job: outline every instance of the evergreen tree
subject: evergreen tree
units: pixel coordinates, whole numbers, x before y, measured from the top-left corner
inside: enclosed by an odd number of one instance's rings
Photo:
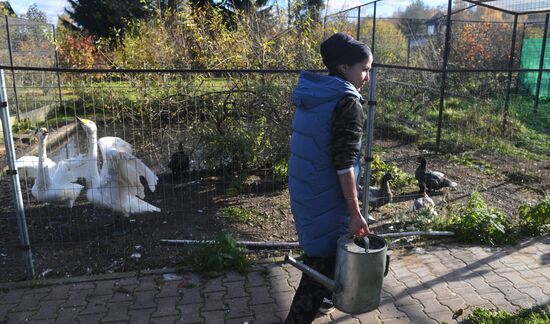
[[[117,30],[122,32],[126,26],[126,22],[133,19],[142,19],[150,16],[152,12],[152,6],[153,0],[68,0],[72,9],[66,9],[67,14],[78,26],[92,35],[100,37],[107,37],[116,35]]]
[[[253,8],[259,13],[265,12],[271,8],[266,6],[269,0],[226,0],[222,2],[222,6],[227,10],[231,12],[234,12],[238,10],[243,11],[248,14],[250,13]]]
[[[296,2],[294,10],[294,18],[298,20],[305,19],[309,18],[317,22],[321,21],[321,11],[324,7],[323,0],[301,0]]]

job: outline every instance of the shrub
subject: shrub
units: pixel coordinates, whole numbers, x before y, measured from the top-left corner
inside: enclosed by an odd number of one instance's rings
[[[306,18],[298,27],[280,31],[283,25],[272,19],[266,19],[261,14],[244,12],[239,10],[234,12],[231,23],[227,25],[225,13],[218,8],[193,8],[185,6],[176,12],[158,12],[149,20],[130,20],[124,36],[112,53],[104,53],[112,56],[112,64],[119,68],[194,68],[217,69],[264,68],[282,67],[289,68],[320,67],[322,63],[318,54],[317,45],[321,31],[321,26],[311,24]]]
[[[395,177],[391,182],[391,186],[392,190],[401,191],[405,188],[416,183],[415,177],[404,172],[393,163],[386,163],[381,160],[379,155],[373,154],[373,160],[371,166],[372,172],[371,185],[378,183],[379,184],[381,183],[381,179],[385,173],[390,173]]]
[[[435,210],[431,210],[426,208],[424,208],[415,212],[413,217],[411,220],[413,226],[421,230],[428,230],[432,229],[436,226],[439,219]]]
[[[536,206],[523,205],[519,207],[519,216],[520,214],[519,226],[523,234],[533,236],[542,235],[550,232],[550,196],[548,196],[543,199],[543,201],[535,205]]]
[[[232,234],[226,231],[222,231],[216,238],[213,243],[209,243],[192,249],[190,255],[190,260],[193,271],[205,274],[213,274],[228,270],[232,270],[245,271],[249,265],[249,261],[241,248],[237,245],[237,241],[233,238]]]
[[[23,119],[18,122],[15,122],[12,126],[12,132],[15,134],[21,134],[28,133],[34,130],[35,129],[35,125],[28,119]]]
[[[511,228],[511,224],[504,212],[496,208],[489,207],[483,199],[479,192],[473,191],[470,197],[467,205],[459,208],[450,212],[449,230],[454,231],[456,236],[466,242],[473,242],[494,245],[506,243],[511,243],[514,241]]]
[[[270,167],[276,167],[277,176],[286,177],[286,166],[288,159],[288,139],[290,135],[290,122],[293,111],[288,98],[290,85],[289,81],[277,76],[270,76],[266,77],[269,86],[264,85],[262,76],[252,76],[246,79],[249,84],[244,84],[237,79],[227,79],[225,86],[231,90],[217,92],[213,91],[203,94],[196,100],[190,100],[190,104],[194,106],[193,110],[200,111],[204,116],[204,120],[197,125],[197,132],[209,145],[205,152],[206,163],[213,168],[220,167],[223,163],[233,171],[238,172],[247,169],[256,169]]]
[[[55,41],[56,48],[59,54],[60,65],[64,67],[75,68],[93,68],[96,62],[96,46],[94,38],[91,36],[82,34],[82,33],[72,31],[66,28],[58,28],[58,35]]]
[[[186,52],[178,53],[170,41],[171,36],[166,27],[167,25],[158,14],[157,16],[150,20],[133,20],[129,22],[126,30],[122,39],[116,48],[112,51],[112,65],[121,68],[139,69],[156,68],[167,68],[174,67],[173,62]]]

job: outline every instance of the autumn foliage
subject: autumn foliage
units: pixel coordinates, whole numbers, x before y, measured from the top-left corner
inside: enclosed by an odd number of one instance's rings
[[[511,47],[513,25],[511,21],[512,17],[494,10],[490,10],[486,8],[479,8],[473,13],[468,14],[463,11],[464,16],[455,17],[460,21],[453,22],[451,37],[451,64],[456,67],[463,68],[479,68],[483,69],[488,68],[506,68],[508,64]]]
[[[94,38],[91,36],[76,32],[72,32],[68,30],[62,30],[59,34],[56,40],[56,45],[61,65],[65,67],[78,68],[94,68],[96,47],[95,45]]]

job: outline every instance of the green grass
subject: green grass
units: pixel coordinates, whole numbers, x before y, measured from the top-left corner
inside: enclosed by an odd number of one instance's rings
[[[533,113],[532,99],[521,97],[511,99],[509,111],[510,115],[506,130],[503,126],[502,97],[489,100],[473,100],[458,98],[447,99],[443,116],[440,149],[441,153],[456,154],[468,151],[478,151],[486,153],[540,160],[548,159],[550,155],[550,105],[548,101],[541,104],[538,113]],[[436,138],[439,113],[436,103],[428,104],[420,111],[413,111],[402,108],[403,102],[393,102],[391,98],[384,100],[381,111],[377,115],[376,125],[380,134],[388,134],[394,138],[418,143],[419,147],[432,150],[436,149]]]
[[[522,309],[513,313],[505,311],[499,311],[476,307],[470,315],[465,321],[465,323],[477,323],[506,324],[545,324],[550,322],[550,310],[548,306],[536,306],[529,309]]]
[[[491,175],[495,175],[496,171],[490,163],[483,161],[475,157],[470,153],[464,153],[466,154],[454,155],[449,155],[451,154],[445,156],[448,160],[473,169],[476,169],[486,174]]]
[[[253,224],[259,224],[262,220],[261,215],[259,212],[240,207],[228,207],[220,209],[220,211],[222,216],[232,222],[240,223]]]

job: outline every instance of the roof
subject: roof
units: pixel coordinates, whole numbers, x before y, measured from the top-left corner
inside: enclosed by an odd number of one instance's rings
[[[507,13],[515,15],[531,14],[536,13],[550,13],[550,0],[464,0],[464,1],[497,10]]]
[[[446,19],[446,15],[440,12],[437,12],[437,13],[427,20],[426,19],[426,24],[435,23],[442,20]]]

